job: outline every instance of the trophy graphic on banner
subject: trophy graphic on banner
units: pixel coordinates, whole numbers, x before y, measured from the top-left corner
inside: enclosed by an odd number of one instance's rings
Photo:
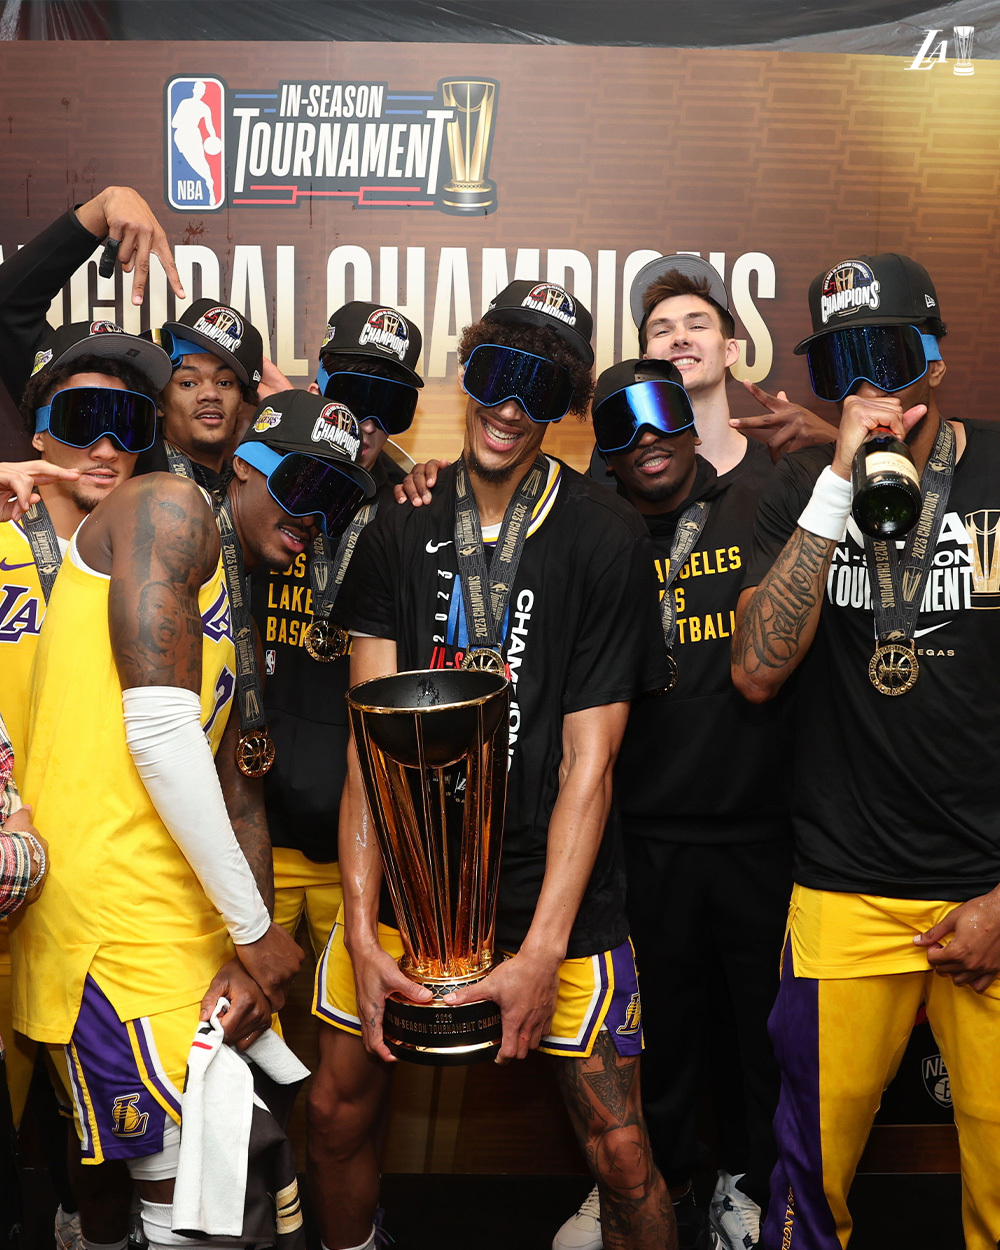
[[[463,214],[488,214],[497,208],[496,184],[486,177],[489,161],[498,86],[497,82],[486,80],[447,80],[440,83],[444,107],[455,109],[456,116],[446,127],[452,170],[452,180],[443,185],[442,204],[447,211]]]
[[[956,62],[953,68],[953,75],[968,76],[974,74],[974,66],[972,60],[972,50],[975,27],[963,25],[953,27],[957,54]]]
[[[481,671],[445,669],[401,673],[366,681],[350,689],[347,697],[366,795],[377,834],[385,876],[403,943],[402,972],[434,993],[431,1003],[417,1003],[394,994],[386,1002],[382,1028],[387,1047],[399,1058],[426,1064],[465,1064],[494,1058],[502,1035],[500,1008],[488,999],[453,1007],[441,1001],[447,993],[485,978],[494,963],[493,944],[506,790],[510,685],[505,676]]]
[[[972,577],[971,608],[976,609],[1000,609],[1000,509],[982,509],[965,515],[965,526],[969,539],[972,558]]]

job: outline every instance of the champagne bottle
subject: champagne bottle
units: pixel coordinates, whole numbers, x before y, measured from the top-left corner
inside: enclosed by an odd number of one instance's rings
[[[917,522],[922,502],[919,477],[908,447],[888,429],[875,429],[869,440],[859,450],[852,465],[852,481],[853,491],[852,514],[862,533],[877,539],[892,539],[904,537]]]

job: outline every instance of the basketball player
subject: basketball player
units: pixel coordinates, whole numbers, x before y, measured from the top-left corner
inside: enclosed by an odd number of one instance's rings
[[[124,1158],[142,1198],[145,1233],[153,1246],[175,1246],[170,1207],[177,1154],[180,1091],[193,1030],[222,994],[233,1003],[224,1020],[228,1041],[247,1041],[280,1009],[302,953],[269,915],[272,869],[259,783],[245,774],[239,719],[229,713],[240,672],[234,639],[244,632],[226,590],[218,530],[205,492],[177,475],[151,474],[128,483],[94,511],[75,536],[53,595],[34,670],[26,784],[52,849],[47,891],[13,933],[15,961],[31,975],[18,977],[15,1027],[61,1050],[73,1087],[84,1159]],[[222,534],[223,550],[237,542],[247,568],[286,568],[322,527],[333,537],[374,485],[357,463],[358,427],[346,418],[331,427],[329,404],[303,391],[272,395],[238,450],[228,497],[234,527]],[[80,795],[91,786],[95,767],[101,768],[103,802],[81,819]]]
[[[504,1029],[501,1063],[539,1049],[559,1056],[559,1080],[574,1127],[600,1188],[609,1246],[675,1246],[669,1197],[651,1158],[638,1095],[639,1002],[625,920],[617,814],[611,805],[610,776],[631,698],[663,679],[663,646],[655,616],[648,538],[635,513],[567,467],[539,452],[547,425],[570,411],[585,413],[591,390],[590,314],[566,292],[551,284],[517,281],[506,287],[462,338],[459,352],[468,396],[463,461],[447,470],[429,507],[383,509],[362,534],[336,612],[355,631],[351,682],[406,669],[457,665],[471,645],[455,540],[457,474],[467,474],[485,542],[504,548],[505,514],[515,495],[527,490],[528,533],[512,584],[509,632],[495,643],[516,674],[517,723],[509,778],[497,928],[498,944],[513,955],[458,1002],[488,996],[501,1005]],[[363,837],[364,801],[353,749],[340,820],[345,906],[317,972],[316,1012],[323,1021],[320,1065],[310,1097],[310,1179],[325,1247],[373,1247],[378,1185],[375,1130],[392,1069],[381,1030],[384,999],[394,989],[417,999],[429,996],[402,975],[395,961],[402,948],[390,915],[378,908],[380,868],[372,841]],[[595,994],[595,978],[607,975],[614,991]]]
[[[780,1152],[761,1244],[769,1250],[842,1250],[852,1231],[846,1196],[884,1087],[894,1071],[922,1003],[949,1071],[962,1163],[964,1243],[970,1250],[995,1250],[1000,1231],[997,1160],[1000,1155],[1000,1072],[996,1051],[1000,1010],[1000,791],[995,707],[1000,696],[1000,625],[990,553],[995,548],[1000,434],[992,422],[945,418],[937,401],[945,371],[939,343],[945,332],[936,291],[924,267],[903,254],[888,253],[845,260],[816,276],[808,294],[814,333],[801,343],[817,394],[842,403],[837,445],[797,453],[781,462],[763,496],[734,640],[732,676],[753,703],[771,700],[795,673],[793,754],[784,766],[792,780],[795,876],[778,998],[770,1025],[783,1080],[775,1127]],[[903,550],[866,540],[850,517],[852,461],[873,430],[885,427],[906,440],[922,484],[922,512]]]
[[[330,631],[319,645],[317,635],[335,602],[335,588],[341,584],[358,535],[353,525],[333,550],[325,540],[319,554],[330,589],[324,599],[313,554],[303,552],[286,571],[252,579],[252,606],[265,651],[267,675],[264,697],[269,729],[276,746],[275,763],[263,782],[268,825],[274,850],[275,918],[293,937],[304,915],[317,960],[326,944],[343,899],[336,843],[336,816],[345,780],[348,730],[345,698],[350,670],[346,636]],[[317,376],[309,391],[346,405],[360,420],[362,466],[371,473],[379,493],[374,505],[363,503],[358,524],[370,520],[378,508],[392,506],[391,487],[404,473],[383,451],[386,439],[410,428],[422,380],[414,369],[421,353],[420,330],[395,309],[354,300],[332,313],[319,355]]]

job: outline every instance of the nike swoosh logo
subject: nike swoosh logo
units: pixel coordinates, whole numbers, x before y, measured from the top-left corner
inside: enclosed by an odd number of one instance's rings
[[[439,543],[434,543],[429,540],[426,544],[425,549],[428,554],[435,554],[438,550],[444,546],[452,544],[453,540],[447,540]]]
[[[0,558],[0,571],[8,572],[23,568],[30,567],[35,561],[30,561],[22,563],[12,564],[8,564],[5,558]]]
[[[938,625],[915,631],[914,636],[914,640],[918,639],[939,629],[952,623],[951,621],[946,621]]]

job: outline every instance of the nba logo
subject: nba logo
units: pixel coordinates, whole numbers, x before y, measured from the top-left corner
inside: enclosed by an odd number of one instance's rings
[[[183,211],[194,209],[211,210],[220,208],[225,199],[225,87],[219,79],[212,77],[178,76],[167,83],[165,109],[166,141],[166,199],[172,208]]]

